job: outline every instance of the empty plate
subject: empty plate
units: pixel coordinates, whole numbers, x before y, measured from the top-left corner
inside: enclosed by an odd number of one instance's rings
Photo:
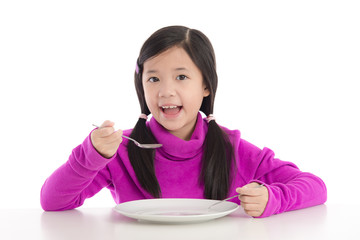
[[[222,217],[227,215],[237,210],[239,206],[236,203],[224,201],[209,209],[210,206],[219,201],[220,200],[198,199],[170,198],[161,198],[159,199],[150,199],[138,200],[122,203],[115,206],[114,210],[128,217],[140,220],[143,220],[159,222],[172,222],[176,223],[205,221]]]

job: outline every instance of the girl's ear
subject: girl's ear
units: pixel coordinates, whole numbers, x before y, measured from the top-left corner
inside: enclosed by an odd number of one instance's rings
[[[206,87],[204,88],[203,97],[206,97],[210,95],[210,92],[208,88]]]

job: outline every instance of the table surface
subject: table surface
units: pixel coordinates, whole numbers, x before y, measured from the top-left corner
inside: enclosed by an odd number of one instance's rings
[[[278,240],[285,239],[334,239],[338,238],[347,239],[360,239],[360,222],[357,218],[360,212],[357,205],[320,205],[315,207],[284,213],[261,219],[252,218],[246,215],[241,208],[229,215],[218,219],[198,223],[176,224],[166,224],[138,221],[121,215],[110,208],[82,208],[60,212],[45,212],[40,209],[0,209],[0,239],[58,239],[64,240],[99,239],[103,240],[112,239],[169,239],[176,240],[224,239],[228,240],[235,239],[274,239]]]

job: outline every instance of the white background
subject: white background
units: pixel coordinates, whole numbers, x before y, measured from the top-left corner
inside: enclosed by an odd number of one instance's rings
[[[336,0],[268,1],[193,1],[155,1],[63,1],[12,1],[0,1],[0,125],[0,208],[40,208],[39,194],[42,184],[53,171],[67,160],[73,148],[82,142],[92,129],[91,123],[101,124],[106,118],[116,122],[116,127],[124,129],[132,128],[141,112],[133,83],[135,63],[141,46],[148,36],[159,28],[170,25],[183,25],[200,30],[208,36],[212,42],[217,56],[219,83],[214,114],[219,124],[242,132],[243,138],[262,148],[266,146],[274,150],[277,157],[297,164],[301,170],[311,172],[321,177],[328,186],[328,203],[356,203],[360,195],[357,189],[360,135],[359,118],[360,42],[360,1]],[[105,206],[115,206],[108,189],[104,189],[97,195],[86,201],[84,207]]]

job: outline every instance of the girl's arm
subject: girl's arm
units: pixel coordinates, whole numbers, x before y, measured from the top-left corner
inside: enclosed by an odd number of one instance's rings
[[[84,142],[73,150],[67,162],[55,171],[45,182],[41,190],[41,205],[44,210],[51,211],[55,211],[71,209],[81,206],[86,198],[88,198],[94,195],[104,187],[109,186],[111,177],[106,165],[113,160],[115,155],[109,159],[102,157],[93,146],[89,135],[84,141]]]
[[[250,182],[264,183],[268,191],[268,201],[264,211],[260,217],[266,217],[275,214],[322,204],[327,200],[327,190],[323,181],[318,177],[310,173],[300,171],[295,164],[274,158],[274,154],[268,147],[261,150],[245,141],[242,141],[242,151],[246,153],[245,155],[252,159],[248,159],[247,164],[252,164],[246,169],[253,169],[249,176],[254,178]]]
[[[272,183],[266,186],[268,190],[269,197],[267,205],[264,211],[260,217],[266,217],[275,214],[281,213],[287,211],[295,210],[313,206],[325,203],[327,199],[327,192],[326,187],[323,181],[318,177],[310,173],[303,172],[299,173],[294,173],[294,177],[286,181],[281,182],[275,181],[271,182],[265,177],[260,179],[264,179],[265,182],[268,181]],[[292,171],[285,167],[274,171],[286,171],[288,172]]]

